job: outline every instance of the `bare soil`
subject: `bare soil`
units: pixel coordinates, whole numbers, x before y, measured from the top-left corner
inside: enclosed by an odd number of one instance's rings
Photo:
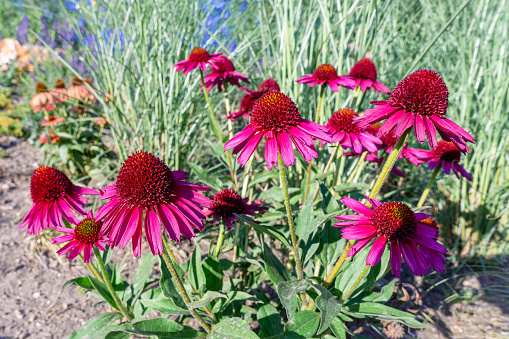
[[[30,178],[34,170],[39,166],[42,156],[37,148],[25,141],[11,137],[0,136],[1,149],[8,153],[9,157],[0,159],[0,296],[1,300],[0,315],[0,338],[64,338],[82,326],[85,321],[96,315],[107,311],[107,306],[102,305],[94,307],[94,302],[79,292],[75,286],[63,291],[61,287],[67,280],[88,274],[86,270],[77,260],[70,262],[65,258],[57,259],[56,255],[45,245],[45,237],[25,237],[25,230],[18,229],[21,219],[30,207]],[[405,329],[401,331],[392,324],[385,324],[388,334],[403,333],[408,337],[431,338],[509,338],[509,309],[507,295],[507,286],[503,283],[509,279],[509,271],[502,265],[500,270],[491,275],[482,276],[475,274],[466,275],[459,279],[453,278],[453,289],[437,287],[428,293],[423,293],[427,288],[425,283],[417,281],[412,282],[417,288],[405,288],[410,297],[394,301],[400,308],[410,310],[419,315],[423,312],[433,321],[426,329],[410,333]],[[192,249],[191,243],[180,244],[176,252],[178,261],[182,261]],[[460,297],[471,291],[472,297],[454,303],[446,302],[455,289],[461,290]],[[133,271],[137,261],[129,254],[125,272]],[[358,332],[371,337],[381,337],[365,327]],[[504,298],[496,294],[497,288],[503,289]],[[417,299],[414,290],[420,295]]]

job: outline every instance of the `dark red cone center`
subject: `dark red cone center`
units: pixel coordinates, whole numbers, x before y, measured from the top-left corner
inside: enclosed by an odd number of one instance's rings
[[[415,216],[413,211],[409,207],[402,203],[398,202],[388,202],[374,208],[371,215],[372,224],[377,230],[379,236],[384,236],[391,241],[395,241],[400,242],[406,239],[414,236],[416,228]]]
[[[377,78],[377,73],[376,68],[372,60],[368,58],[364,58],[360,60],[351,68],[349,75],[352,76],[359,78],[368,79],[375,81]]]
[[[160,159],[149,153],[140,151],[133,154],[127,158],[119,172],[116,183],[116,193],[117,197],[120,202],[147,208],[169,201],[175,188],[176,183],[173,175],[169,168]]]
[[[250,123],[258,129],[266,131],[267,130],[278,132],[285,130],[289,127],[298,125],[301,121],[301,117],[298,109],[294,102],[287,96],[279,92],[270,92],[265,94],[258,99],[253,107]]]
[[[217,215],[224,217],[231,217],[234,213],[241,214],[245,212],[245,205],[242,199],[238,193],[231,189],[224,189],[213,196],[211,204],[209,208]]]
[[[359,134],[365,131],[352,121],[358,116],[356,112],[350,109],[341,109],[334,113],[328,121],[327,125],[333,128],[337,131],[343,131],[349,133]]]
[[[329,64],[325,64],[321,65],[314,71],[313,76],[317,79],[321,81],[332,81],[338,79],[338,75],[337,72],[333,66]]]
[[[102,225],[102,221],[96,221],[92,218],[88,218],[81,221],[76,227],[74,233],[75,239],[82,243],[90,244],[94,244],[95,242],[99,240],[99,235]]]
[[[192,62],[205,62],[209,60],[211,56],[210,55],[204,48],[198,47],[196,48],[194,48],[191,52],[188,60]]]
[[[60,171],[54,168],[46,166],[41,166],[35,170],[34,174],[31,179],[31,196],[34,203],[45,203],[58,201],[68,195],[72,189],[72,183],[66,175]]]

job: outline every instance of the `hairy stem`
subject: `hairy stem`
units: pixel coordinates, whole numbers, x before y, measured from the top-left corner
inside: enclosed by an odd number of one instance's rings
[[[369,268],[372,266],[366,265],[359,276],[354,283],[350,289],[342,296],[341,301],[344,302],[349,298],[358,286],[362,280],[369,270]]]
[[[220,226],[217,242],[217,244],[215,250],[215,256],[218,257],[220,253],[222,244],[224,240],[225,232],[225,228],[224,223],[221,223]]]

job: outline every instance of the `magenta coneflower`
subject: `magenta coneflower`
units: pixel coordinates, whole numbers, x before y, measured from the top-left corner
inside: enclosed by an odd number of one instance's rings
[[[249,83],[248,77],[236,71],[234,66],[232,62],[227,58],[221,55],[212,65],[211,73],[205,76],[204,78],[207,91],[208,93],[216,84],[218,88],[218,92],[222,92],[222,85],[229,84],[241,87],[239,80],[241,80],[244,82]]]
[[[332,65],[328,64],[322,64],[316,69],[313,74],[306,74],[301,78],[295,81],[302,84],[308,84],[309,87],[312,87],[316,85],[323,85],[328,84],[332,91],[337,92],[339,91],[339,86],[342,86],[346,88],[351,89],[355,87],[355,82],[345,76],[338,76],[336,69]]]
[[[432,148],[437,148],[436,128],[444,140],[454,142],[462,152],[470,152],[466,142],[474,142],[474,138],[459,126],[445,117],[448,104],[448,89],[437,72],[429,70],[419,70],[409,75],[398,84],[391,94],[389,100],[370,102],[378,107],[366,111],[364,116],[357,119],[362,126],[367,126],[375,122],[387,119],[378,132],[377,136],[383,136],[393,131],[394,137],[399,138],[409,128],[413,126],[416,138],[422,145],[426,136]]]
[[[47,228],[63,227],[62,217],[72,223],[77,224],[79,221],[71,211],[74,211],[81,215],[85,215],[86,211],[82,208],[86,205],[87,199],[82,195],[97,195],[100,193],[95,190],[74,185],[65,174],[54,168],[46,166],[42,166],[36,169],[31,179],[30,187],[33,204],[19,228],[27,227],[27,234],[39,234],[41,230]]]
[[[381,92],[385,94],[390,94],[390,89],[381,82],[377,80],[377,71],[375,65],[371,59],[367,58],[363,58],[356,63],[351,69],[349,75],[345,77],[354,81],[354,88],[360,87],[360,88],[363,93],[368,89],[372,88],[377,92]]]
[[[377,152],[382,144],[381,140],[369,133],[366,129],[359,126],[353,120],[358,116],[356,112],[350,109],[340,109],[332,115],[327,124],[332,135],[332,139],[334,143],[338,143],[345,149],[349,148],[353,150],[354,153],[359,154],[365,151],[372,152]],[[322,147],[326,142],[321,142]]]
[[[212,62],[219,60],[220,53],[210,55],[204,48],[198,47],[192,50],[188,59],[181,61],[174,65],[177,69],[177,71],[184,70],[183,73],[186,75],[192,70],[200,67],[202,71],[207,71],[207,64],[212,65]]]
[[[140,151],[129,156],[125,161],[120,170],[115,184],[108,186],[102,190],[100,199],[111,199],[98,211],[96,219],[101,220],[105,218],[103,226],[105,234],[109,236],[112,246],[119,246],[124,249],[132,238],[133,252],[135,256],[140,256],[143,228],[151,250],[154,255],[162,253],[161,224],[172,241],[180,241],[181,232],[186,238],[196,237],[192,227],[202,230],[202,221],[205,217],[201,209],[209,205],[210,200],[197,192],[211,190],[206,187],[189,183],[185,181],[188,177],[185,171],[171,171],[160,159],[149,153]]]
[[[231,120],[235,120],[241,116],[246,120],[249,116],[255,103],[263,94],[274,91],[280,91],[280,87],[274,79],[270,78],[263,81],[258,87],[256,91],[250,90],[244,87],[240,87],[246,94],[241,101],[239,107],[239,111],[230,113],[227,119]]]
[[[263,95],[255,104],[253,108],[250,123],[244,129],[225,144],[224,149],[228,150],[233,148],[233,154],[241,153],[237,160],[239,164],[245,165],[265,135],[267,142],[265,149],[265,160],[270,170],[277,163],[279,152],[286,167],[295,164],[295,157],[292,142],[307,162],[318,156],[312,140],[319,139],[329,142],[333,141],[326,127],[301,118],[298,108],[289,97],[279,92],[270,92]]]
[[[57,227],[57,232],[68,233],[65,235],[59,236],[52,239],[52,244],[59,244],[65,242],[70,242],[57,251],[58,256],[70,252],[67,259],[72,260],[83,251],[84,263],[90,263],[93,246],[94,246],[103,251],[107,251],[103,244],[108,244],[108,239],[102,230],[102,222],[94,220],[93,212],[89,211],[85,219],[79,222],[74,229],[69,228]]]
[[[242,199],[238,193],[231,189],[224,189],[213,195],[211,205],[204,209],[205,215],[208,217],[213,216],[212,222],[215,222],[219,219],[223,219],[229,231],[232,229],[232,222],[238,220],[238,217],[234,214],[242,214],[255,216],[265,213],[268,209],[268,207],[262,206],[264,200],[259,199],[248,205],[249,198]]]
[[[344,227],[341,232],[343,237],[350,240],[358,240],[348,253],[349,258],[353,256],[374,239],[374,241],[366,260],[366,265],[376,266],[379,262],[385,249],[386,243],[390,242],[390,261],[393,274],[399,277],[401,270],[401,255],[414,274],[422,276],[428,272],[428,262],[425,256],[432,255],[439,258],[443,257],[447,250],[435,240],[438,238],[438,230],[422,221],[430,217],[422,213],[415,213],[405,204],[398,202],[382,203],[374,199],[367,198],[374,208],[372,209],[353,199],[345,197],[340,201],[346,206],[361,215],[346,215],[335,218],[341,222],[334,225],[338,227]]]
[[[429,150],[413,149],[407,150],[421,162],[428,162],[428,169],[434,169],[441,164],[445,174],[450,174],[451,170],[452,169],[457,178],[460,179],[460,174],[468,180],[471,181],[472,179],[471,175],[460,165],[461,153],[457,146],[454,143],[445,141],[439,141],[438,145],[435,149]]]

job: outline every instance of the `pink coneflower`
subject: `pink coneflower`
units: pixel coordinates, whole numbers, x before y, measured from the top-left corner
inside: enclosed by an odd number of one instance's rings
[[[306,74],[301,78],[295,81],[302,84],[308,84],[308,87],[312,87],[316,85],[323,85],[328,84],[332,91],[337,92],[339,91],[339,86],[342,86],[346,88],[351,89],[355,87],[355,82],[345,76],[338,76],[336,69],[332,65],[328,64],[322,64],[316,69],[313,74]]]
[[[248,77],[236,71],[234,66],[232,62],[227,58],[221,55],[212,65],[211,73],[204,77],[205,85],[208,92],[215,86],[217,85],[218,89],[218,92],[222,92],[222,85],[229,84],[241,87],[239,80],[241,80],[244,82],[249,83]]]
[[[263,95],[255,104],[253,108],[250,123],[244,129],[225,144],[224,149],[228,150],[233,148],[233,154],[241,153],[237,160],[239,164],[245,165],[261,141],[262,137],[266,136],[265,159],[270,170],[278,162],[278,153],[280,153],[283,161],[287,167],[295,164],[295,157],[292,142],[307,162],[318,156],[313,143],[313,139],[320,139],[329,142],[333,141],[326,127],[301,118],[298,108],[289,97],[279,92],[270,92]]]
[[[41,230],[47,228],[63,227],[62,217],[72,223],[76,224],[80,221],[72,214],[72,210],[81,215],[85,215],[86,211],[82,208],[87,204],[87,199],[83,197],[84,194],[89,195],[97,195],[99,193],[93,189],[75,186],[64,173],[54,168],[46,166],[42,166],[36,169],[31,179],[30,190],[33,203],[32,207],[24,218],[22,223],[19,227],[20,229],[27,225],[27,234],[39,234]]]
[[[241,88],[246,94],[243,98],[240,103],[238,112],[232,112],[231,111],[227,119],[234,120],[241,116],[246,120],[249,116],[255,103],[263,94],[274,91],[280,92],[280,87],[274,79],[270,78],[265,80],[258,86],[257,91],[253,91],[241,86]]]
[[[181,61],[174,65],[177,69],[177,71],[184,70],[183,72],[186,76],[191,70],[201,67],[202,71],[207,71],[207,64],[212,65],[212,61],[218,61],[221,54],[222,53],[218,53],[210,55],[204,48],[198,47],[192,50],[188,59]]]
[[[439,141],[437,147],[431,150],[411,149],[409,150],[416,158],[422,162],[428,162],[428,169],[434,169],[441,164],[445,174],[450,174],[451,170],[452,169],[457,178],[460,179],[460,174],[468,180],[471,181],[472,179],[471,175],[460,165],[461,153],[457,146],[454,143],[445,141]]]
[[[232,229],[232,222],[238,220],[238,217],[234,214],[242,214],[255,216],[265,213],[268,209],[268,207],[262,206],[264,200],[259,199],[248,205],[249,198],[242,199],[238,193],[231,189],[224,189],[213,195],[211,205],[204,209],[204,212],[207,217],[213,216],[212,222],[215,222],[220,219],[223,219],[229,231]]]
[[[36,94],[32,97],[30,105],[34,113],[35,113],[41,110],[46,111],[53,111],[56,109],[52,106],[55,104],[55,98],[48,90],[45,84],[41,83],[36,83]]]
[[[377,135],[382,136],[393,131],[394,137],[399,138],[409,128],[413,126],[416,138],[422,145],[426,136],[432,148],[437,148],[436,128],[444,140],[454,142],[461,152],[470,152],[466,142],[474,142],[473,137],[459,126],[445,117],[448,104],[448,89],[437,72],[429,70],[419,70],[409,75],[398,84],[391,94],[389,100],[370,102],[378,107],[366,111],[364,116],[358,119],[360,124],[364,127],[387,118]]]
[[[41,121],[41,126],[55,126],[60,122],[62,122],[66,119],[62,117],[58,117],[54,115],[44,116],[42,123]]]
[[[195,237],[193,226],[200,230],[205,216],[201,210],[210,204],[210,200],[197,192],[211,190],[206,187],[189,183],[185,181],[188,177],[185,171],[171,171],[160,159],[149,153],[140,151],[129,156],[122,165],[115,184],[108,186],[102,190],[100,200],[109,199],[110,201],[98,210],[96,220],[104,219],[105,234],[109,235],[111,246],[119,246],[123,249],[132,238],[133,252],[135,256],[140,256],[143,228],[151,250],[154,255],[162,253],[162,245],[161,224],[172,241],[180,241],[181,232],[187,239]]]
[[[360,85],[360,88],[363,93],[368,89],[373,89],[377,92],[381,92],[385,94],[390,94],[390,89],[381,82],[376,80],[377,78],[377,71],[375,65],[371,59],[367,58],[363,58],[356,63],[352,68],[347,78],[353,81],[356,84],[352,87],[356,88]]]
[[[60,136],[52,135],[54,134],[50,131],[47,133],[43,132],[38,139],[39,143],[43,144],[56,143],[59,139],[60,141]],[[49,133],[49,138],[48,140],[48,135]]]
[[[94,246],[103,251],[107,251],[103,244],[108,244],[108,239],[102,230],[102,222],[94,220],[93,212],[89,211],[85,219],[76,224],[75,229],[59,227],[57,227],[57,232],[68,233],[65,235],[59,236],[52,239],[52,244],[59,244],[65,242],[70,242],[57,251],[58,256],[70,252],[67,259],[72,260],[82,252],[83,252],[84,263],[90,263],[92,251]]]
[[[382,141],[373,135],[369,133],[366,129],[359,126],[353,120],[358,116],[356,112],[350,109],[340,109],[332,115],[327,124],[332,135],[332,139],[334,143],[338,143],[345,149],[349,148],[353,150],[354,153],[359,154],[365,151],[372,152],[377,152],[382,144]],[[322,141],[321,146],[322,146],[326,143]]]
[[[437,253],[434,251],[430,251],[424,247],[421,247],[421,251],[428,264],[428,269],[434,269],[438,272],[442,273],[446,271],[444,267],[447,263],[445,257],[442,253]],[[421,221],[422,223],[435,228],[438,233],[438,225],[432,218],[428,218]],[[433,239],[436,240],[438,239]]]
[[[382,203],[374,199],[367,199],[374,206],[372,210],[354,199],[345,197],[340,201],[346,206],[361,215],[346,215],[335,218],[341,222],[334,225],[338,227],[344,227],[341,232],[343,237],[350,240],[358,240],[348,253],[349,258],[353,256],[373,240],[374,241],[366,260],[366,265],[376,266],[379,262],[385,249],[386,243],[390,242],[390,261],[393,274],[399,277],[401,270],[401,254],[413,273],[421,276],[427,273],[428,265],[425,256],[429,254],[438,257],[443,257],[447,250],[436,241],[438,234],[438,229],[421,222],[430,217],[422,213],[415,213],[405,204],[398,202]]]

